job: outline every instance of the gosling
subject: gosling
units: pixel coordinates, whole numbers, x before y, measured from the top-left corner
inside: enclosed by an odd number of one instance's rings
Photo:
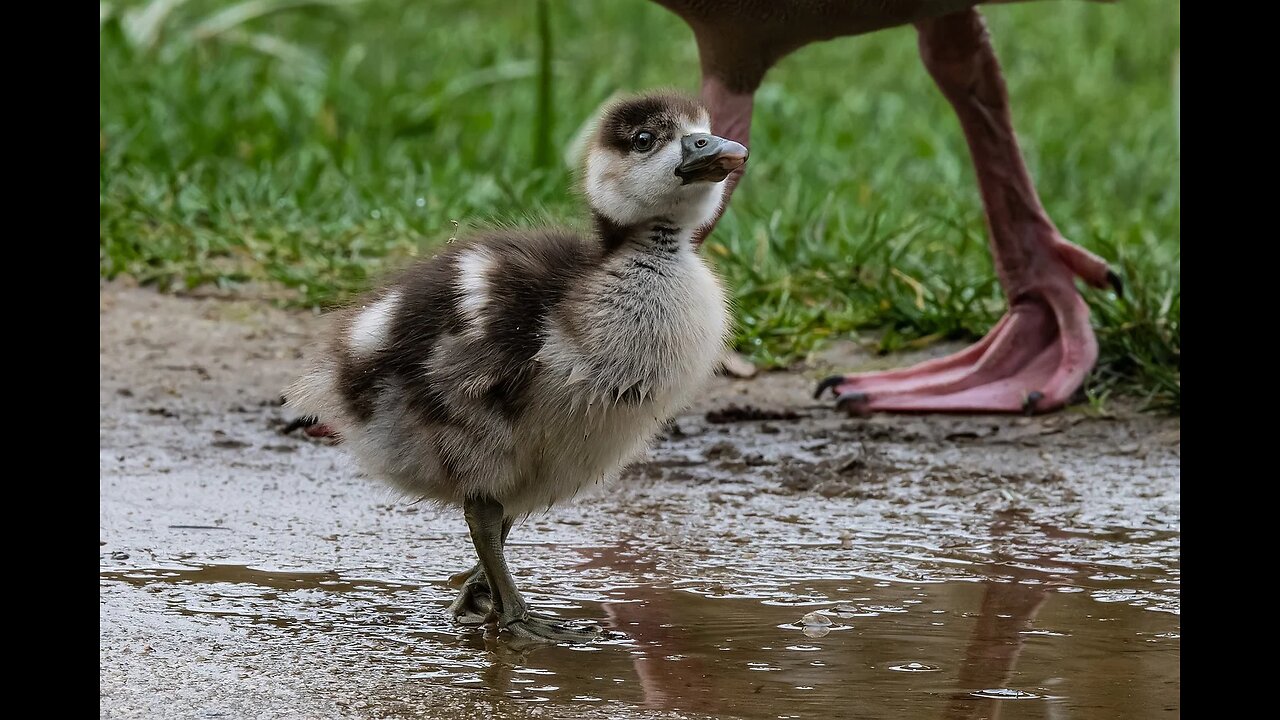
[[[593,231],[586,233],[563,229],[495,230],[450,243],[351,307],[333,314],[331,335],[285,394],[288,405],[338,434],[366,472],[418,497],[463,510],[479,563],[453,578],[463,586],[450,609],[455,620],[469,624],[493,623],[519,637],[556,642],[591,640],[602,632],[598,625],[576,626],[532,611],[518,589],[504,558],[504,544],[514,522],[570,498],[590,484],[613,480],[714,372],[730,328],[724,291],[693,243],[694,233],[719,215],[726,177],[748,160],[745,146],[711,134],[707,109],[689,96],[663,92],[631,97],[611,104],[599,117],[584,154],[583,193],[591,212]]]

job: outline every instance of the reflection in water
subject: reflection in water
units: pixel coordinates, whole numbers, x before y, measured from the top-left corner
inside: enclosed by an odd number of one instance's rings
[[[1023,646],[1023,633],[1029,630],[1036,615],[1048,597],[1048,589],[1043,580],[1043,574],[1026,569],[1025,562],[1011,564],[1013,560],[1005,548],[997,546],[992,561],[1012,573],[1012,577],[985,580],[981,608],[962,661],[959,677],[960,693],[953,697],[945,715],[948,720],[987,718],[995,720],[999,717],[1002,702],[1013,699],[1025,699],[1036,695],[1006,687]],[[998,516],[992,527],[992,533],[997,539],[1006,529],[1006,523]],[[1050,558],[1042,553],[1034,557],[1042,565],[1051,565]]]
[[[634,669],[643,694],[643,706],[655,709],[677,708],[693,712],[714,712],[723,706],[713,679],[715,670],[702,655],[707,648],[695,648],[690,634],[680,624],[696,620],[682,616],[676,593],[658,590],[655,585],[646,582],[628,590],[626,602],[611,602],[602,604],[611,625],[629,636],[639,648],[633,655]],[[623,551],[625,544],[599,550],[584,567],[604,567],[626,571],[629,576],[652,577],[657,574],[657,566],[651,559],[643,559],[632,551]]]
[[[1036,697],[1026,691],[1009,689],[1007,685],[1023,645],[1023,632],[1028,629],[1048,595],[1044,586],[987,580],[980,612],[962,661],[958,684],[961,689],[973,689],[967,694],[956,694],[944,716],[950,720],[977,718],[998,718],[1002,700]]]
[[[453,626],[442,612],[453,593],[441,583],[361,578],[372,571],[289,572],[220,565],[102,571],[105,603],[124,593],[144,593],[197,638],[211,624],[243,628],[245,641],[222,651],[224,661],[381,688],[370,706],[408,703],[438,685],[488,690],[501,702],[590,703],[616,717],[635,707],[773,720],[792,716],[982,718],[1044,717],[1052,706],[1096,716],[1132,716],[1178,708],[1178,619],[1143,599],[1173,576],[1164,567],[1144,577],[1142,569],[1067,559],[1072,533],[1002,515],[981,535],[933,552],[934,563],[966,562],[965,579],[921,572],[919,580],[869,578],[840,568],[834,553],[863,557],[866,551],[779,548],[778,552],[816,562],[811,568],[787,567],[790,577],[743,572],[736,582],[707,571],[714,558],[698,563],[663,551],[644,538],[626,538],[613,546],[580,549],[587,562],[544,586],[575,588],[568,597],[533,597],[542,609],[600,618],[630,636],[625,640],[577,648],[516,646],[507,637]],[[525,547],[524,552],[563,558],[564,546]],[[915,568],[928,568],[916,544],[904,544]],[[835,621],[828,627],[800,622],[814,612]]]
[[[778,710],[852,707],[865,700],[864,694],[883,693],[891,681],[882,677],[867,677],[866,665],[878,655],[866,651],[879,644],[864,631],[855,634],[862,641],[815,644],[768,642],[760,626],[736,626],[732,616],[720,617],[697,612],[704,605],[689,601],[697,596],[644,582],[626,591],[625,601],[602,604],[613,627],[628,633],[637,648],[631,652],[645,707],[709,713],[731,711],[747,717],[789,717]],[[1009,518],[997,516],[991,527],[991,542],[976,613],[955,611],[974,622],[962,651],[929,655],[929,663],[916,660],[884,664],[882,668],[906,674],[942,674],[953,680],[921,685],[942,701],[932,713],[918,713],[955,720],[997,719],[1012,701],[1071,701],[1041,688],[1015,687],[1016,667],[1027,637],[1069,637],[1071,633],[1034,629],[1036,618],[1051,596],[1064,597],[1057,590],[1075,590],[1062,582],[1063,571],[1101,573],[1102,569],[1087,562],[1065,568],[1053,551],[1029,554],[1025,536],[1007,546],[1000,537],[1008,530]],[[630,550],[626,542],[611,548],[592,548],[592,558],[584,567],[600,567],[633,577],[652,577],[659,573],[655,561]],[[905,633],[889,632],[896,644],[946,645],[937,641],[954,633],[937,621],[926,625],[903,622]],[[839,605],[827,611],[839,616],[878,616],[900,612],[913,601],[908,598],[901,607],[890,604]],[[1074,664],[1071,657],[1048,657],[1040,660],[1061,673]],[[1037,527],[1045,539],[1060,540],[1072,535],[1050,526]],[[781,663],[779,657],[817,650],[812,661]],[[777,682],[746,677],[752,672],[781,674]],[[734,655],[746,651],[752,658],[736,662]],[[1176,657],[1168,670],[1176,680]],[[731,611],[726,601],[719,601],[727,616]],[[932,704],[907,700],[905,706]],[[972,599],[972,592],[957,593]]]

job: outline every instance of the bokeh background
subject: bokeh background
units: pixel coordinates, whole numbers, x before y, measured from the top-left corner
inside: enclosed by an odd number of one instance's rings
[[[692,33],[678,18],[647,0],[363,0],[139,0],[100,4],[100,270],[107,279],[124,276],[168,290],[216,287],[281,303],[324,308],[366,288],[383,272],[471,227],[547,222],[583,224],[570,156],[583,122],[612,94],[664,85],[697,91],[699,65]],[[834,338],[871,339],[884,351],[980,336],[1002,312],[973,172],[957,121],[919,62],[914,31],[908,27],[809,46],[783,60],[757,93],[750,170],[707,248],[732,290],[738,312],[737,348],[765,366],[792,365]],[[1177,411],[1180,403],[1180,208],[1177,91],[1180,2],[1129,0],[1115,4],[1051,0],[984,9],[1007,78],[1020,140],[1046,206],[1065,236],[1115,262],[1127,282],[1127,297],[1086,289],[1103,354],[1087,389],[1090,402],[1137,394],[1149,407]]]

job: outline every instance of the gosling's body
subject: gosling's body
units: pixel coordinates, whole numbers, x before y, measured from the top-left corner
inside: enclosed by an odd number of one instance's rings
[[[319,354],[315,367],[286,393],[291,406],[323,419],[341,434],[367,473],[391,481],[410,494],[460,506],[468,495],[486,494],[498,500],[512,518],[543,509],[617,473],[712,373],[729,326],[721,285],[688,240],[692,232],[668,216],[630,227],[612,248],[601,235],[559,230],[496,232],[452,244],[339,317],[327,350]]]
[[[463,622],[496,622],[526,637],[556,640],[588,640],[595,631],[575,629],[529,611],[506,565],[503,549],[513,521],[616,475],[713,372],[728,337],[728,313],[721,285],[694,248],[693,234],[719,214],[725,178],[747,160],[744,146],[709,134],[709,115],[696,101],[677,95],[649,95],[618,102],[606,111],[587,151],[584,191],[592,210],[593,230],[495,231],[451,244],[336,317],[331,335],[305,374],[286,391],[287,404],[341,435],[364,469],[415,496],[463,508],[480,563],[456,577],[466,582],[450,611]]]

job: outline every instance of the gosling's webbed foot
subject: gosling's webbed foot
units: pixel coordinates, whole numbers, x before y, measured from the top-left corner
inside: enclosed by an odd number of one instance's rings
[[[526,611],[521,617],[502,623],[502,627],[521,639],[551,642],[584,643],[606,638],[606,631],[599,625],[590,621],[566,621],[562,619]]]
[[[464,587],[468,582],[472,580],[477,573],[483,575],[483,571],[480,564],[476,562],[472,567],[454,574],[449,577],[446,582],[449,587],[458,588]]]

